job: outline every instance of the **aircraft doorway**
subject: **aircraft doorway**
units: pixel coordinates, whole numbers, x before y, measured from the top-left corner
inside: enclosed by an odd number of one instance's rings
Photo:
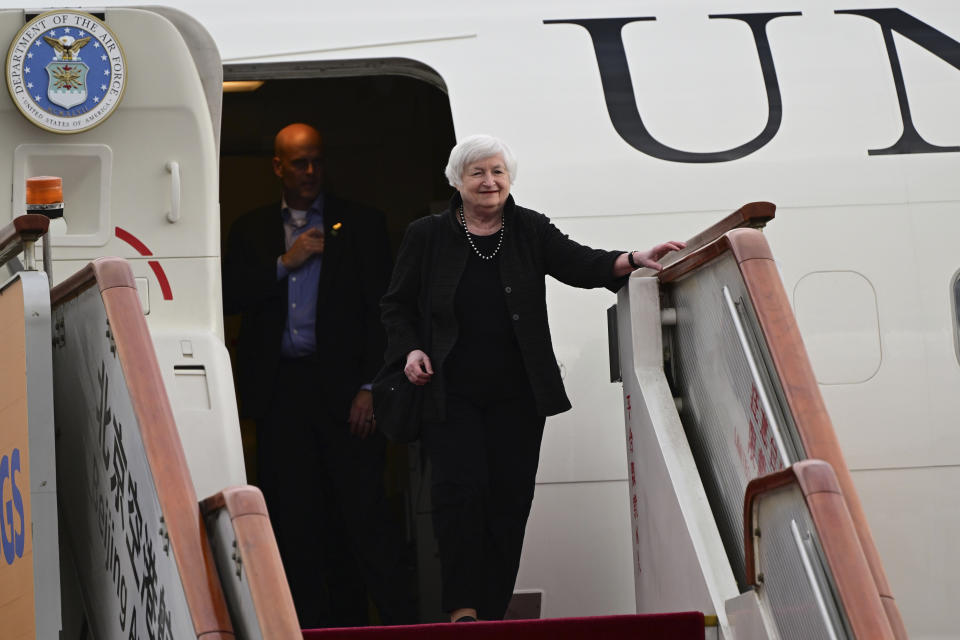
[[[279,200],[279,186],[272,172],[273,136],[288,123],[303,122],[315,126],[324,136],[325,190],[346,199],[379,209],[386,215],[392,250],[395,254],[407,225],[414,219],[443,209],[452,192],[442,173],[450,150],[455,142],[450,106],[441,78],[431,70],[410,61],[385,61],[381,63],[366,61],[307,69],[302,65],[226,65],[224,70],[225,80],[255,81],[244,90],[223,94],[220,162],[221,250],[234,221],[245,212]],[[408,563],[416,569],[422,622],[439,620],[439,571],[428,513],[417,505],[430,495],[423,485],[416,447],[389,446],[386,472],[388,497],[406,544]],[[252,421],[242,420],[241,427],[248,480],[255,485],[257,481],[255,427]],[[239,316],[224,316],[225,340],[233,358],[239,329]],[[374,68],[380,75],[368,75]]]

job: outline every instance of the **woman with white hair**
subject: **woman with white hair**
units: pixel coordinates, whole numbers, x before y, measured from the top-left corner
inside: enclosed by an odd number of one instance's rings
[[[545,417],[570,409],[552,346],[545,299],[545,275],[580,288],[606,287],[616,292],[631,272],[639,267],[661,268],[656,260],[685,244],[671,241],[644,251],[602,251],[578,244],[556,228],[546,216],[515,204],[509,193],[517,171],[514,155],[502,141],[487,135],[467,137],[452,149],[445,174],[456,191],[446,212],[412,222],[405,235],[388,291],[382,301],[382,319],[388,335],[386,362],[405,362],[404,373],[414,385],[426,385],[421,442],[432,468],[433,525],[439,544],[442,573],[442,606],[453,622],[503,618],[509,603],[517,575],[525,527],[532,502]],[[426,345],[419,330],[424,300],[429,300],[431,338]]]

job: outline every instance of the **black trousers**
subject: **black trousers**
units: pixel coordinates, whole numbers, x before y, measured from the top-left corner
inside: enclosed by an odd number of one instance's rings
[[[396,525],[389,516],[383,485],[385,441],[379,431],[364,439],[351,435],[347,423],[330,415],[319,387],[318,364],[307,359],[281,361],[269,414],[257,424],[257,452],[258,474],[301,626],[307,628],[366,624],[368,590],[385,625],[416,622],[415,602],[410,572],[402,562],[402,545]]]
[[[442,606],[447,612],[462,608],[475,608],[482,619],[502,619],[509,604],[517,576],[525,529],[532,502],[545,418],[537,414],[531,394],[525,393],[519,397],[482,399],[457,395],[447,397],[447,419],[440,423],[425,423],[422,430],[422,442],[432,468],[433,524],[439,546],[442,576]]]

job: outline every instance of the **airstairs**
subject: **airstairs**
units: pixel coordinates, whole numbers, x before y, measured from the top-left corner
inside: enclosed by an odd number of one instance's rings
[[[637,612],[691,609],[717,615],[723,638],[870,638],[906,638],[906,633],[849,472],[825,407],[771,252],[759,228],[775,216],[772,203],[752,203],[688,242],[686,250],[671,256],[660,273],[637,271],[618,294],[617,304],[609,310],[611,378],[623,382]]]
[[[6,564],[0,572],[0,616],[4,621],[3,638],[27,639],[84,638],[297,638],[300,632],[261,493],[253,487],[232,487],[200,502],[196,497],[130,267],[122,259],[101,257],[51,290],[44,271],[14,268],[0,291],[4,372],[0,480],[6,507],[2,539]],[[32,258],[36,241],[48,230],[48,219],[40,215],[25,215],[0,231],[0,260],[9,265],[20,251]]]
[[[198,501],[129,265],[117,257],[97,259],[51,290],[46,274],[29,261],[0,287],[1,348],[5,366],[0,437],[0,488],[3,492],[0,580],[0,611],[10,638],[383,638],[724,638],[729,639],[906,638],[904,628],[815,380],[770,251],[758,228],[773,217],[773,205],[755,202],[695,238],[659,273],[635,272],[610,311],[611,379],[623,381],[633,552],[637,616],[300,631],[261,493],[253,487],[231,487]],[[0,263],[11,264],[19,252],[29,257],[48,226],[45,217],[27,214],[0,231]]]

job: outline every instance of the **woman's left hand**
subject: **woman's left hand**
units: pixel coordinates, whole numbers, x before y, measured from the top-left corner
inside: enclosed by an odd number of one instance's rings
[[[679,241],[668,241],[657,245],[645,251],[633,251],[633,261],[643,267],[651,268],[656,271],[662,270],[662,265],[658,262],[663,256],[672,251],[678,251],[684,249],[686,246],[685,242]]]

